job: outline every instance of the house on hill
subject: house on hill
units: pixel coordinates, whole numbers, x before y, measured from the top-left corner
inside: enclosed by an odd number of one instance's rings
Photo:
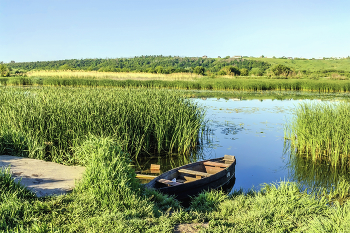
[[[201,57],[203,58],[207,58],[207,56],[205,55],[203,56]]]

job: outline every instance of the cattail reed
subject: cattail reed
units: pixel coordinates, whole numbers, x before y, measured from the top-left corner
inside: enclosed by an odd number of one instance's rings
[[[80,145],[90,135],[108,137],[119,143],[125,151],[136,157],[170,152],[184,154],[190,153],[196,146],[199,140],[199,132],[203,125],[204,113],[201,108],[178,92],[163,90],[141,89],[89,88],[46,87],[42,88],[0,88],[0,154],[16,154],[65,163],[78,163],[73,156],[72,148]]]
[[[350,103],[343,102],[317,103],[308,102],[299,104],[295,110],[295,114],[293,118],[286,128],[286,137],[291,140],[291,147],[296,150],[298,155],[309,158],[315,162],[323,160],[333,167],[349,167],[350,163]]]

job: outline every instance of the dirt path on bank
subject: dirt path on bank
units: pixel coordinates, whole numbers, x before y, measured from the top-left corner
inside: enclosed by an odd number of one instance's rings
[[[203,229],[207,228],[209,224],[207,223],[193,223],[191,224],[181,224],[175,225],[174,232],[175,233],[194,233],[198,232]]]
[[[76,181],[81,180],[85,168],[80,166],[67,166],[51,162],[48,162],[40,160],[21,157],[4,155],[0,155],[0,170],[5,169],[9,167],[12,175],[16,180],[20,180],[21,184],[25,186],[29,189],[33,191],[39,197],[50,195],[57,195],[64,194],[71,191],[75,186]]]

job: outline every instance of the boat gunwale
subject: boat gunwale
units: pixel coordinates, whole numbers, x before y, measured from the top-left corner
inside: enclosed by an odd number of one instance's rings
[[[161,191],[171,191],[172,189],[177,190],[175,189],[185,188],[191,186],[191,188],[195,188],[202,185],[207,183],[209,184],[218,180],[224,176],[228,170],[232,170],[232,166],[235,166],[236,162],[236,160],[235,156],[232,157],[234,157],[233,161],[230,165],[230,166],[210,176],[201,178],[201,179],[194,181],[186,183],[182,183],[181,185],[171,186],[159,188],[155,188],[156,183],[159,179],[163,179],[169,175],[174,173],[181,169],[189,168],[203,163],[209,161],[213,162],[215,161],[219,161],[224,159],[224,157],[222,157],[211,159],[201,161],[184,165],[179,167],[177,167],[162,174],[158,176],[145,185],[145,187],[158,190]],[[227,183],[234,176],[234,172],[233,174],[230,174],[230,176],[229,180],[224,183]],[[207,181],[212,180],[211,183]],[[220,185],[223,186],[224,184]]]

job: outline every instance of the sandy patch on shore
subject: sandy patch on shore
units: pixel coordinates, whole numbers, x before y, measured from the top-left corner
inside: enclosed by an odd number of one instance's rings
[[[50,195],[57,195],[64,194],[71,191],[75,186],[76,182],[82,178],[85,168],[80,166],[67,166],[51,162],[15,156],[1,155],[0,158],[0,169],[10,167],[11,174],[16,180],[20,180],[21,184],[25,186],[29,189],[33,191],[39,197]]]
[[[181,224],[175,225],[174,232],[175,233],[194,233],[198,232],[203,229],[208,227],[208,223],[193,223],[189,224]]]

